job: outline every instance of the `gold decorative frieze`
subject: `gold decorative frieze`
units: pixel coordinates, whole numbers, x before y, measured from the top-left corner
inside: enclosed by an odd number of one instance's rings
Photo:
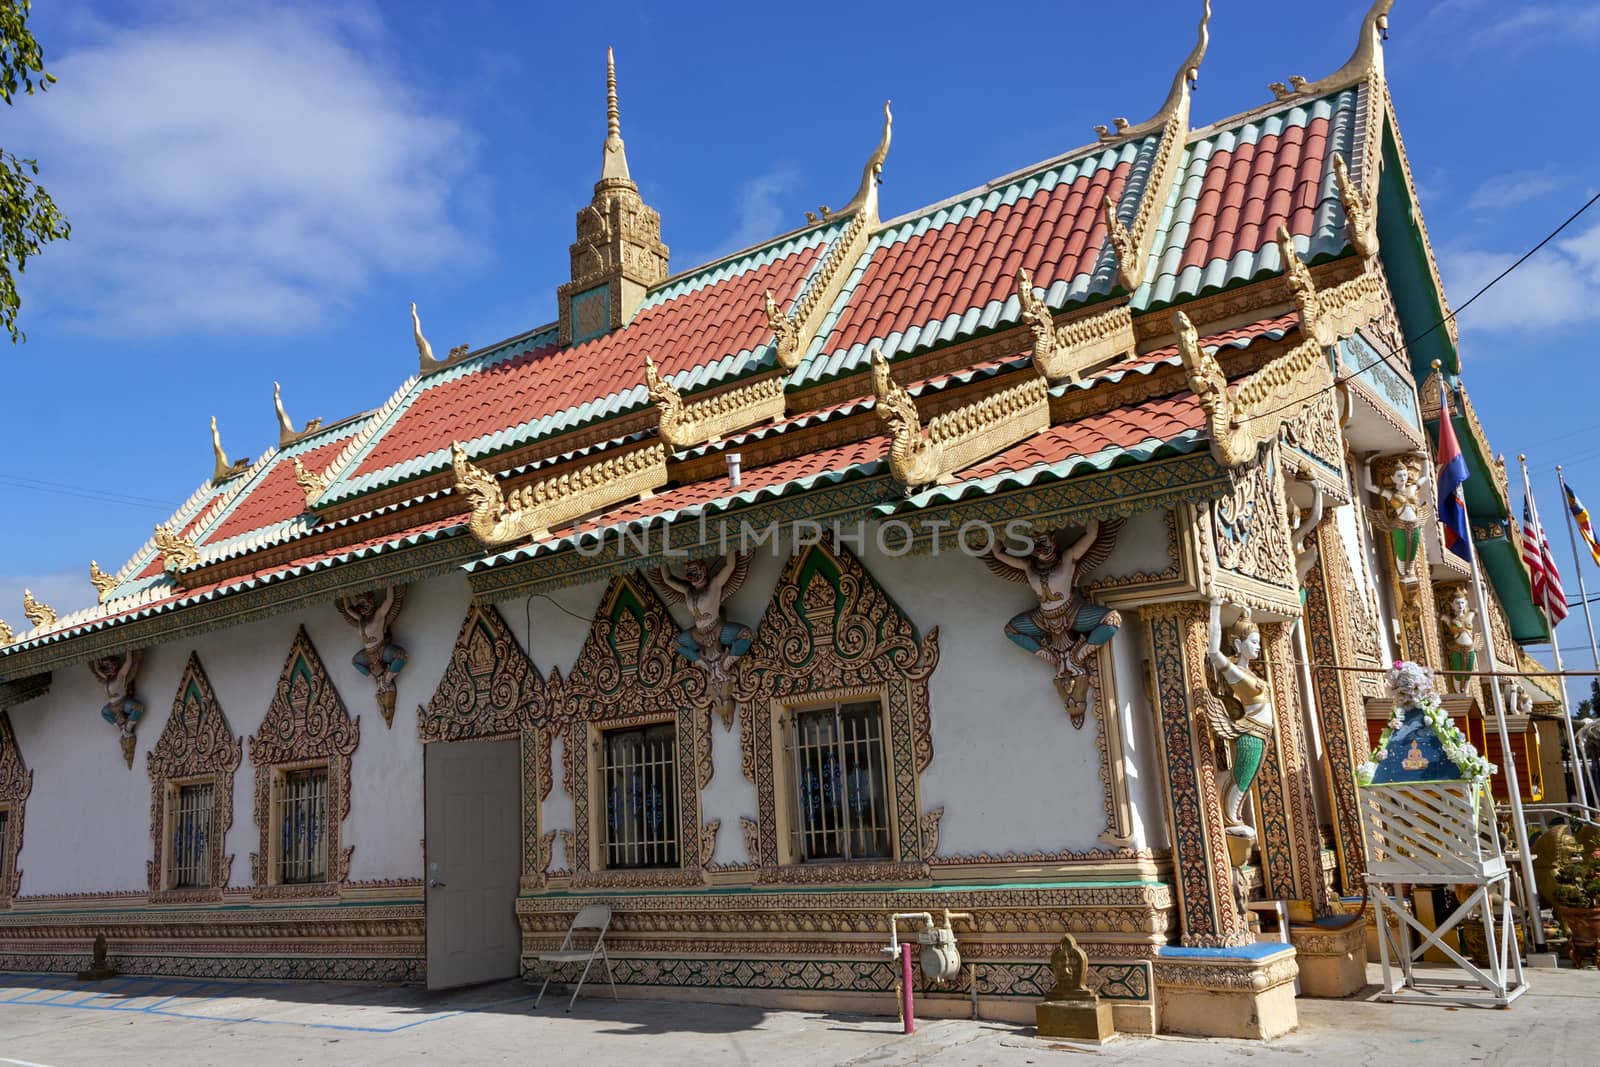
[[[1209,40],[1210,0],[1205,0],[1195,46],[1180,66],[1163,106],[1150,119],[1135,125],[1120,117],[1114,120],[1114,131],[1102,125],[1094,129],[1103,144],[1121,143],[1160,131],[1161,139],[1147,182],[1130,224],[1124,222],[1116,215],[1116,206],[1108,196],[1103,206],[1108,230],[1108,240],[1116,257],[1118,285],[1129,291],[1135,290],[1142,280],[1164,196],[1180,164],[1189,129],[1190,99]]]
[[[296,430],[292,421],[287,414],[282,403],[280,384],[274,381],[274,397],[276,414],[279,428],[279,447],[282,448],[297,442],[315,432],[321,427],[321,417],[309,420],[303,429]]]
[[[1285,279],[1299,311],[1302,341],[1245,378],[1231,391],[1219,360],[1201,348],[1197,329],[1181,309],[1173,314],[1181,356],[1191,387],[1206,414],[1213,456],[1226,467],[1238,466],[1254,459],[1259,445],[1272,439],[1284,424],[1294,421],[1335,383],[1325,349],[1383,312],[1380,279],[1368,272],[1319,293],[1309,272],[1294,250],[1291,236],[1280,226],[1278,240],[1285,267]]]
[[[169,573],[179,571],[197,564],[199,560],[198,550],[194,544],[164,525],[157,525],[154,532],[154,543],[157,551],[162,558],[163,569]]]
[[[1019,267],[1016,278],[1021,320],[1028,326],[1034,338],[1033,362],[1036,369],[1049,383],[1076,382],[1085,371],[1120,356],[1133,353],[1136,344],[1131,313],[1125,303],[1058,326],[1045,300],[1036,293],[1026,269]]]
[[[212,416],[210,420],[214,465],[211,481],[214,485],[218,485],[243,473],[251,467],[251,460],[247,456],[231,464],[221,444],[216,417]]]
[[[888,363],[880,349],[873,347],[872,364],[877,410],[891,437],[889,460],[894,478],[908,488],[930,484],[1044,430],[1049,426],[1048,387],[1044,379],[1036,376],[931,419],[925,435],[915,402],[907,390],[892,379]]]
[[[646,355],[645,364],[647,390],[659,417],[658,428],[662,440],[676,452],[713,441],[732,433],[782,416],[784,412],[783,378],[768,377],[701,399],[685,402],[677,388],[660,375],[652,359]]]
[[[860,259],[879,223],[877,192],[892,136],[892,113],[887,100],[884,106],[884,122],[879,142],[864,166],[861,182],[855,195],[845,208],[836,213],[823,209],[823,218],[850,216],[850,221],[834,241],[825,259],[809,279],[804,290],[788,313],[782,311],[769,289],[764,295],[764,306],[769,326],[774,334],[774,348],[777,361],[786,371],[796,368],[847,279],[850,268]]]
[[[57,620],[57,614],[53,608],[37,599],[32,595],[31,590],[24,589],[23,608],[25,615],[35,628],[41,629],[53,626]]]
[[[551,529],[597,510],[659,488],[667,482],[665,445],[652,444],[593,462],[563,474],[549,476],[515,490],[508,497],[493,474],[469,461],[460,443],[451,444],[456,491],[465,495],[471,503],[470,531],[484,546],[495,547],[548,536]]]
[[[1349,173],[1344,157],[1336,154],[1333,161],[1333,167],[1340,198],[1346,214],[1346,229],[1350,241],[1360,255],[1367,257],[1377,254],[1379,246],[1375,215],[1364,198],[1361,190]]]
[[[113,589],[118,585],[116,576],[103,571],[95,560],[91,560],[89,575],[91,583],[97,590],[97,602],[104,603]]]

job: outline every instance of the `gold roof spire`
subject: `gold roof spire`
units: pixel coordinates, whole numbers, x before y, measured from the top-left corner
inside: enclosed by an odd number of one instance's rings
[[[246,457],[231,465],[221,443],[216,417],[212,416],[210,421],[212,442],[214,457],[214,470],[211,481],[215,486],[242,472],[250,466],[250,459]]]
[[[608,131],[604,146],[602,181],[614,180],[631,181],[622,138],[620,132],[620,116],[613,49],[608,46],[607,53],[607,123]]]

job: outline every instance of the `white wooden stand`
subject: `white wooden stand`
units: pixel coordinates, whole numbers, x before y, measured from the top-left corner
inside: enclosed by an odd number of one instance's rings
[[[1377,1000],[1505,1007],[1527,990],[1513,924],[1509,873],[1498,839],[1491,797],[1486,786],[1462,783],[1380,784],[1360,788],[1362,820],[1368,855],[1366,882],[1375,908],[1383,981]],[[1401,885],[1470,885],[1474,891],[1437,930],[1429,930],[1412,916],[1398,898]],[[1485,971],[1460,954],[1444,937],[1475,913],[1483,927],[1489,962]],[[1413,966],[1428,948],[1436,948],[1454,963],[1459,972],[1437,977],[1421,977]],[[1499,894],[1498,915],[1492,901]],[[1413,931],[1421,940],[1413,948]]]

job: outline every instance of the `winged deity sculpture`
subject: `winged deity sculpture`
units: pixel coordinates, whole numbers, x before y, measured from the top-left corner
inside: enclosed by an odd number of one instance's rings
[[[718,560],[688,560],[680,575],[667,566],[658,567],[655,578],[666,599],[687,605],[691,620],[690,626],[679,634],[676,644],[679,655],[707,671],[716,692],[725,694],[734,661],[748,650],[753,638],[753,629],[740,623],[724,620],[722,604],[741,587],[748,575],[751,553],[731,552]]]
[[[136,729],[145,712],[145,706],[134,694],[135,680],[140,662],[140,654],[137,650],[118,655],[105,656],[91,661],[88,665],[91,672],[105,687],[107,701],[101,710],[103,720],[118,728],[120,745],[127,765],[132,768],[136,741]]]
[[[397,677],[407,664],[408,652],[392,640],[391,629],[404,601],[405,586],[397,585],[334,599],[336,608],[346,621],[360,632],[362,647],[352,658],[352,664],[360,673],[373,679],[376,687],[378,704],[387,724],[392,724],[397,692]]]
[[[1254,840],[1256,831],[1242,819],[1243,800],[1255,780],[1273,729],[1273,706],[1269,682],[1251,666],[1261,653],[1261,634],[1247,607],[1226,630],[1221,625],[1221,599],[1212,598],[1208,628],[1207,673],[1209,691],[1197,695],[1213,733],[1231,747],[1231,779],[1223,806],[1227,834]],[[1225,640],[1232,656],[1223,650]]]
[[[1415,563],[1419,549],[1425,512],[1422,491],[1431,481],[1423,471],[1422,457],[1415,455],[1401,455],[1386,458],[1379,463],[1381,482],[1374,478],[1374,464],[1370,462],[1363,468],[1365,487],[1381,501],[1381,524],[1388,527],[1400,582],[1413,586],[1418,580]]]
[[[1088,601],[1077,588],[1085,575],[1102,563],[1114,547],[1124,519],[1105,521],[1091,520],[1070,547],[1061,547],[1061,531],[1036,532],[1026,552],[1014,552],[1000,545],[983,558],[993,573],[1010,581],[1029,584],[1040,605],[1013,617],[1005,627],[1006,636],[1014,643],[1048,663],[1054,671],[1056,687],[1075,726],[1081,727],[1087,709],[1088,659],[1116,633],[1121,624],[1120,613]]]

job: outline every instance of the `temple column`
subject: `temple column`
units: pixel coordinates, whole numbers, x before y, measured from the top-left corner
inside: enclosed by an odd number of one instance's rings
[[[1292,624],[1270,623],[1261,626],[1263,646],[1274,702],[1274,730],[1266,747],[1256,786],[1258,799],[1257,828],[1261,855],[1270,897],[1309,902],[1312,912],[1320,916],[1328,911],[1328,896],[1321,869],[1321,849],[1315,802],[1312,792],[1294,652]]]
[[[1205,659],[1209,606],[1198,601],[1147,606],[1139,614],[1146,627],[1154,679],[1156,730],[1165,776],[1165,798],[1171,831],[1182,945],[1212,947],[1247,944],[1251,939],[1234,889],[1218,781],[1218,763],[1204,714],[1192,703],[1191,694],[1206,692]]]

